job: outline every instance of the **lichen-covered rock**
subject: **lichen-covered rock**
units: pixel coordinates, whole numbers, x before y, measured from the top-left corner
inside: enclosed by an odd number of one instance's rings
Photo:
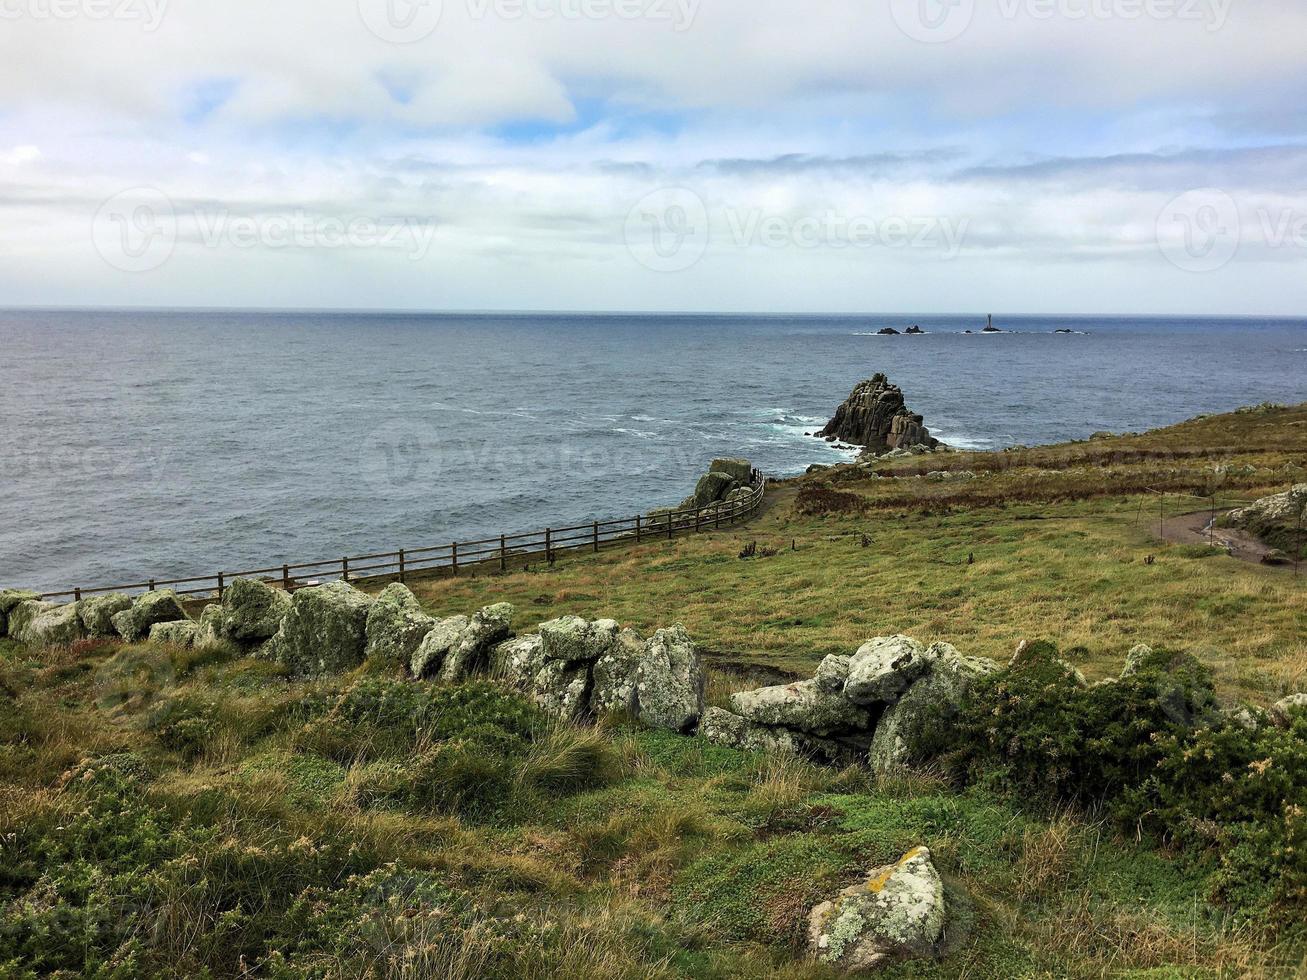
[[[171,621],[152,625],[148,634],[150,642],[162,645],[183,648],[189,648],[193,646],[199,633],[199,623],[191,621]]]
[[[16,624],[12,637],[33,648],[60,646],[66,646],[85,637],[86,633],[81,620],[78,603],[61,604],[28,601],[18,605],[11,613]]]
[[[287,668],[292,676],[314,676],[349,670],[363,661],[366,641],[366,618],[372,599],[346,582],[333,582],[325,585],[303,588],[294,593],[290,607],[276,634],[269,642],[266,654]]]
[[[655,632],[646,645],[640,660],[637,681],[636,704],[639,720],[652,727],[683,732],[694,728],[703,712],[706,678],[698,651],[682,625],[678,624]]]
[[[877,723],[868,754],[868,761],[875,772],[885,774],[898,770],[914,761],[913,750],[935,727],[956,715],[961,698],[975,681],[999,670],[998,663],[986,658],[965,657],[949,644],[938,643],[931,646],[928,671],[912,684],[899,699],[888,707]]]
[[[130,607],[112,616],[111,623],[121,637],[129,642],[137,642],[146,638],[151,627],[158,623],[189,619],[173,590],[159,590],[144,593],[136,597]]]
[[[9,635],[8,621],[10,612],[21,603],[29,601],[39,601],[40,597],[38,593],[26,590],[16,590],[6,589],[0,591],[0,638]]]
[[[115,637],[119,635],[112,622],[112,617],[130,608],[133,602],[132,596],[121,593],[113,593],[108,595],[89,597],[81,601],[80,614],[88,636],[95,638],[106,638]]]
[[[1220,523],[1224,526],[1242,528],[1256,535],[1269,545],[1286,553],[1290,561],[1294,556],[1307,554],[1307,482],[1293,486],[1287,491],[1262,498],[1247,506],[1230,512]]]
[[[1150,646],[1141,643],[1134,646],[1128,651],[1125,664],[1120,674],[1121,679],[1135,675],[1143,663],[1153,652]]]
[[[457,682],[485,669],[488,663],[490,651],[495,645],[511,636],[515,609],[510,603],[501,602],[483,608],[473,615],[447,653],[440,667],[439,678],[446,682]]]
[[[556,659],[546,659],[532,684],[532,694],[537,705],[550,714],[567,721],[576,720],[584,716],[588,708],[591,682],[591,669],[588,663],[567,661]]]
[[[842,692],[849,675],[851,659],[848,655],[829,654],[823,659],[817,669],[814,680],[819,688],[828,693],[837,693]]]
[[[468,616],[458,615],[437,620],[421,641],[411,657],[409,666],[411,674],[418,679],[437,674],[450,652],[459,642],[470,621]]]
[[[568,615],[539,625],[539,632],[542,638],[545,659],[569,663],[581,661],[595,661],[609,651],[619,632],[619,625],[612,619],[602,619],[591,622],[574,615]]]
[[[873,969],[896,959],[930,955],[943,934],[945,915],[943,886],[926,847],[916,847],[893,864],[874,869],[867,881],[843,890],[835,899],[816,905],[809,914],[809,951],[820,962],[851,972]]]
[[[38,598],[19,601],[8,610],[7,619],[9,635],[21,641],[23,633],[29,623],[40,615],[58,607],[57,603],[43,601]]]
[[[1307,712],[1307,693],[1294,693],[1278,701],[1271,707],[1269,712],[1271,719],[1277,726],[1288,727],[1295,713]]]
[[[500,643],[493,647],[490,654],[489,674],[493,677],[507,682],[520,690],[533,691],[536,678],[545,662],[542,640],[538,634],[527,634]]]
[[[737,486],[736,481],[726,473],[710,471],[702,476],[697,483],[692,497],[686,502],[689,506],[684,509],[704,507],[723,499]]]
[[[365,656],[369,659],[408,666],[422,641],[435,625],[436,620],[422,612],[419,601],[406,586],[400,583],[391,583],[384,588],[368,610],[365,630],[366,638]]]
[[[708,471],[724,474],[741,486],[749,484],[752,474],[752,465],[748,459],[740,458],[717,458],[712,461]]]
[[[849,700],[859,705],[892,702],[929,669],[933,654],[915,639],[901,635],[876,637],[863,644],[851,658],[844,693]]]
[[[719,707],[709,707],[704,711],[699,727],[699,734],[711,743],[745,751],[761,751],[795,755],[802,755],[802,747],[799,737],[794,733],[782,728],[773,728],[755,723]]]
[[[260,643],[276,635],[284,618],[292,606],[292,596],[285,591],[258,580],[246,578],[235,578],[224,590],[222,605],[224,611],[221,630],[223,637],[241,643]]]
[[[817,735],[826,735],[837,731],[862,730],[869,727],[871,718],[867,710],[854,704],[841,693],[830,693],[821,689],[814,680],[785,684],[732,694],[730,701],[732,711],[745,719],[762,725],[781,726]]]
[[[646,653],[646,641],[633,630],[628,628],[620,631],[604,654],[595,662],[593,670],[593,688],[591,696],[591,710],[597,715],[610,712],[620,712],[635,716],[639,710],[638,688],[642,663]]]
[[[1268,715],[1245,705],[1237,705],[1225,709],[1223,714],[1230,722],[1249,731],[1255,731],[1261,727]]]

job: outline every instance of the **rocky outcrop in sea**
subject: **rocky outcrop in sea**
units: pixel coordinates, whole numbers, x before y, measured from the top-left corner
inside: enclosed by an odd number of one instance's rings
[[[906,406],[902,391],[881,372],[857,384],[844,403],[838,407],[833,418],[817,435],[832,441],[838,441],[866,447],[869,452],[876,454],[919,446],[932,449],[939,445],[939,441],[931,436],[922,416],[911,412]]]

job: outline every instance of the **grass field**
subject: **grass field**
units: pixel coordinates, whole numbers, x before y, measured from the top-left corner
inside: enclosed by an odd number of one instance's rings
[[[728,750],[606,718],[598,728],[559,726],[489,683],[415,684],[376,663],[319,682],[289,681],[272,665],[223,650],[180,651],[96,641],[40,652],[0,639],[0,978],[59,977],[828,977],[801,954],[806,910],[873,866],[927,843],[945,880],[951,917],[941,957],[889,968],[887,978],[1307,977],[1302,938],[1286,941],[1263,923],[1231,918],[1214,903],[1211,861],[1154,848],[1116,830],[1095,808],[1049,809],[977,784],[962,790],[929,773],[878,782],[861,766],[840,770]],[[712,696],[743,685],[750,669],[809,673],[827,652],[850,652],[868,635],[902,632],[1005,660],[1021,638],[1050,637],[1092,676],[1117,672],[1129,646],[1142,641],[1190,650],[1215,669],[1224,695],[1264,702],[1307,685],[1307,579],[1152,537],[1158,490],[1197,492],[1211,476],[1221,503],[1283,489],[1307,458],[1307,407],[1206,420],[1143,436],[993,455],[943,454],[878,465],[892,480],[851,466],[776,485],[762,517],[740,529],[567,558],[526,571],[414,583],[429,612],[449,614],[503,599],[518,605],[518,630],[563,613],[612,617],[646,630],[681,621],[717,664]],[[925,471],[973,471],[975,479],[928,480]],[[739,558],[748,541],[776,550],[770,557]]]

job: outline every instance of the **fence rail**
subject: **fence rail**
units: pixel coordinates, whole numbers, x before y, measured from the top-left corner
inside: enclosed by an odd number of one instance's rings
[[[503,570],[524,566],[541,557],[551,565],[561,553],[598,552],[604,548],[729,527],[757,511],[765,495],[766,479],[755,474],[747,496],[694,508],[497,536],[468,541],[306,562],[286,563],[261,568],[174,579],[153,579],[127,584],[78,588],[42,594],[43,599],[74,598],[116,592],[131,593],[169,587],[181,596],[222,598],[228,583],[235,578],[257,578],[291,591],[332,580],[355,581],[390,577],[403,582],[411,575],[449,574],[457,577],[462,571]]]

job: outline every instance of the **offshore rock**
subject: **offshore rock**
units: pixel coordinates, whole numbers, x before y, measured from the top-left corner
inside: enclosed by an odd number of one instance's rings
[[[874,453],[920,446],[933,449],[940,443],[930,435],[921,416],[910,412],[906,407],[902,391],[890,383],[885,375],[878,373],[870,379],[860,382],[818,435],[865,447]]]

